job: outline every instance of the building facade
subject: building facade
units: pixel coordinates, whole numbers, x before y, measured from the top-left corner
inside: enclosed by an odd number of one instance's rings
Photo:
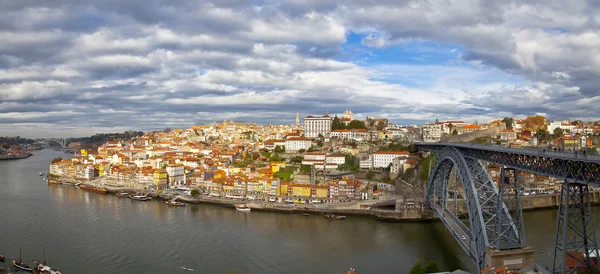
[[[308,138],[318,138],[320,133],[323,136],[328,136],[331,131],[331,127],[333,119],[326,112],[325,115],[320,117],[316,116],[306,116],[304,119],[304,136]]]

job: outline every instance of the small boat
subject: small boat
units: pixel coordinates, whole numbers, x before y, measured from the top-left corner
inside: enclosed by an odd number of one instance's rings
[[[247,205],[243,204],[245,205],[236,205],[236,210],[244,212],[248,212],[251,211],[251,207],[250,209]]]
[[[182,270],[193,271],[194,271],[194,269],[182,266],[180,267]]]
[[[78,183],[79,184],[75,184],[80,187],[79,188],[83,190],[92,192],[101,194],[105,194],[107,193],[107,189],[105,188],[100,188],[95,186]]]
[[[2,255],[0,255],[0,262],[5,262],[5,257]]]
[[[310,216],[310,214],[308,213],[302,213],[303,216]]]
[[[347,217],[342,215],[328,214],[323,215],[328,219],[333,220],[341,220],[346,218]]]
[[[133,194],[131,194],[127,192],[118,192],[117,191],[116,196],[121,197],[128,197]]]
[[[170,206],[184,207],[186,204],[182,202],[178,202],[174,200],[166,200],[165,203]]]
[[[20,249],[20,254],[19,261],[17,261],[13,259],[12,261],[12,265],[16,268],[20,270],[31,272],[33,269],[32,267],[22,262],[22,256],[21,251]]]
[[[44,174],[41,172],[40,171],[39,176],[42,176]]]
[[[143,201],[148,201],[152,199],[152,197],[147,196],[147,194],[143,195],[131,195],[130,198],[134,200]]]
[[[76,183],[75,186],[79,187],[79,186],[84,183],[80,182],[78,183]]]
[[[48,264],[45,259],[45,247],[44,249],[44,261],[41,263],[37,263],[36,261],[36,273],[43,274],[61,274],[60,272],[56,270],[51,268]]]

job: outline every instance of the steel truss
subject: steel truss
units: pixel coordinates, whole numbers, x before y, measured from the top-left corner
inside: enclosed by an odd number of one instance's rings
[[[478,159],[463,157],[460,151],[452,147],[448,147],[437,153],[435,163],[429,178],[426,197],[426,203],[431,206],[450,231],[453,236],[461,245],[478,266],[480,270],[484,268],[486,247],[494,246],[498,249],[513,248],[517,245],[522,246],[522,235],[517,229],[512,219],[510,212],[499,195],[496,186],[489,176],[483,163]],[[462,227],[454,224],[458,217],[447,208],[448,182],[453,168],[458,175],[465,190],[465,197],[469,214],[468,239],[463,239],[459,236],[463,234]],[[502,230],[499,235],[496,230]],[[496,246],[497,242],[501,246]]]
[[[576,154],[555,152],[543,150],[529,150],[514,148],[508,148],[485,145],[458,143],[432,143],[430,144],[417,144],[417,147],[422,150],[433,151],[440,151],[447,147],[454,147],[465,157],[473,158],[514,168],[520,170],[526,171],[541,175],[567,179],[571,181],[587,184],[600,185],[600,159],[595,156],[583,157],[586,155],[580,154],[578,158]]]
[[[557,229],[553,268],[554,273],[571,273],[585,269],[598,269],[597,261],[593,262],[591,257],[599,257],[593,222],[592,220],[588,185],[566,181],[561,186],[561,191],[559,211],[559,215],[557,221]]]
[[[522,248],[526,246],[525,239],[523,232],[523,222],[522,209],[519,194],[518,174],[516,170],[512,168],[506,168],[502,167],[500,175],[500,180],[498,184],[498,206],[506,206],[509,213],[512,218],[513,226],[509,226],[511,221],[501,220],[504,215],[500,215],[496,220],[495,231],[495,246],[501,250]],[[516,230],[517,233],[508,233]],[[515,238],[516,234],[520,236],[519,238]]]

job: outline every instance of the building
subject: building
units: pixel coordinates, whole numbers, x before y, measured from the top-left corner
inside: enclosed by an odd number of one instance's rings
[[[263,145],[264,147],[265,148],[269,150],[274,150],[276,146],[284,147],[285,145],[285,140],[281,139],[268,139],[270,140],[266,140]]]
[[[167,188],[168,179],[168,175],[166,171],[159,169],[155,169],[153,170],[154,176],[153,174],[154,180],[154,186],[153,186],[157,191],[161,191]]]
[[[399,164],[403,164],[405,160],[409,157],[410,153],[407,151],[378,151],[373,154],[373,168],[387,168],[392,163],[394,159],[399,158],[399,157],[404,159],[404,161],[400,160]]]
[[[327,155],[325,159],[325,162],[329,164],[330,163],[341,165],[345,163],[345,155],[341,154],[330,154],[332,155]]]
[[[171,164],[166,167],[166,171],[168,175],[168,186],[171,188],[177,187],[186,185],[185,184],[184,175],[184,165],[182,164]]]
[[[373,155],[369,155],[366,159],[363,159],[359,161],[359,168],[362,169],[368,169],[373,168]]]
[[[297,151],[302,149],[307,150],[312,146],[312,141],[309,139],[305,137],[293,137],[285,140],[285,150],[288,151]]]
[[[517,136],[515,131],[511,129],[504,129],[506,130],[502,130],[500,134],[502,142],[503,141],[511,142],[517,139]]]
[[[318,135],[327,136],[331,131],[331,127],[333,119],[329,116],[327,111],[324,116],[319,117],[315,116],[306,116],[304,119],[304,136],[308,138],[316,138],[320,136]]]
[[[444,125],[440,123],[430,124],[426,123],[423,127],[422,129],[423,135],[423,141],[426,142],[439,142],[444,133]]]
[[[367,130],[365,129],[344,129],[342,130],[335,130],[331,131],[330,136],[331,137],[336,137],[340,139],[346,139],[363,140],[369,138],[369,134]]]

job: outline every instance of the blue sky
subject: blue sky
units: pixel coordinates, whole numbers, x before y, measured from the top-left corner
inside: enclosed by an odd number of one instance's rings
[[[539,114],[551,119],[600,120],[596,107],[600,101],[600,50],[600,18],[597,4],[581,0],[543,3],[533,0],[507,4],[501,1],[452,0],[440,2],[416,1],[296,1],[178,1],[174,2],[66,0],[42,1],[24,0],[20,1],[0,1],[0,106],[0,135],[45,136],[82,135],[129,130],[149,130],[182,127],[227,119],[267,124],[294,123],[296,112],[303,116],[325,112],[338,113],[351,108],[362,118],[367,116],[386,117],[398,124],[417,124],[446,119],[484,122],[508,116],[519,118]]]

